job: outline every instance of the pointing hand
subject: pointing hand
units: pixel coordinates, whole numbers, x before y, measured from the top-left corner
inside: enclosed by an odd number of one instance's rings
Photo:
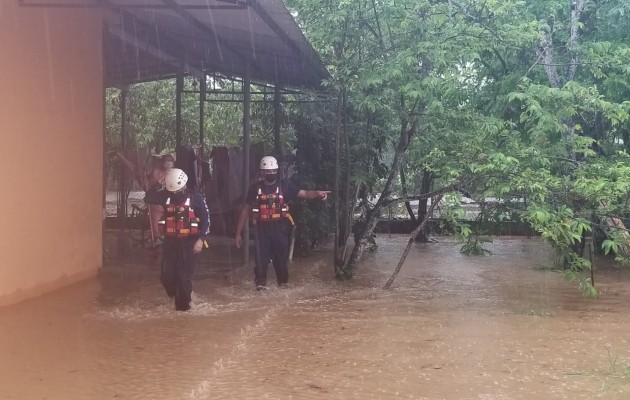
[[[329,193],[331,193],[331,191],[317,191],[318,196],[323,200],[323,201],[327,199]]]

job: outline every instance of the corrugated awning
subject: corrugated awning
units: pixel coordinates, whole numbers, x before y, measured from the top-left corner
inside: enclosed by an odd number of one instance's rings
[[[244,77],[248,71],[253,81],[275,84],[285,87],[319,89],[322,80],[329,76],[319,57],[308,42],[281,0],[21,0],[22,5],[29,6],[37,5],[55,7],[99,7],[106,10],[107,27],[104,39],[104,61],[107,86],[116,86],[174,76],[180,71],[193,75],[217,72],[233,77]]]

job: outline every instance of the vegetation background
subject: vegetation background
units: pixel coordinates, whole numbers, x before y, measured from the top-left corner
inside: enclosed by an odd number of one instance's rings
[[[327,101],[285,103],[282,110],[281,140],[294,174],[292,178],[300,187],[333,189],[333,198],[328,204],[298,203],[293,208],[300,226],[297,249],[306,253],[333,231],[335,236],[335,267],[339,278],[351,277],[360,264],[362,253],[376,244],[373,233],[379,219],[393,208],[406,213],[419,226],[437,205],[442,226],[460,237],[466,254],[485,254],[483,222],[523,221],[548,240],[558,252],[557,266],[564,270],[568,280],[577,282],[586,295],[597,296],[590,277],[591,260],[582,251],[592,237],[596,248],[625,262],[630,252],[626,226],[629,213],[630,149],[630,0],[289,0],[285,1],[332,75],[323,85]],[[161,151],[174,148],[175,81],[167,80],[129,87],[127,103],[130,145]],[[204,122],[205,146],[240,146],[242,111],[240,103],[208,103]],[[252,140],[273,145],[273,112],[271,103],[252,104]],[[107,150],[111,153],[120,148],[120,90],[112,89],[107,92]],[[195,144],[199,136],[198,96],[183,96],[184,143]],[[474,221],[464,221],[463,195],[480,205]],[[231,81],[216,79],[210,83],[232,88]],[[194,78],[186,78],[187,90],[196,86]],[[420,230],[416,240],[426,240],[426,231]],[[416,212],[410,206],[411,200],[420,202]]]

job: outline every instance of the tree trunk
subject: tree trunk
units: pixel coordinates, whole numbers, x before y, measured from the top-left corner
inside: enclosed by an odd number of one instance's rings
[[[414,242],[417,236],[425,227],[427,222],[435,207],[441,200],[442,196],[440,195],[432,200],[432,203],[429,209],[424,218],[420,224],[410,235],[408,242],[402,255],[394,271],[382,289],[389,289],[395,279],[399,273],[407,257],[410,250],[411,246]]]
[[[365,221],[358,231],[355,235],[355,244],[348,262],[348,267],[351,271],[354,270],[364,251],[367,244],[368,239],[373,232],[380,217],[382,212],[382,208],[391,195],[395,179],[399,172],[403,157],[411,141],[417,133],[419,121],[415,120],[408,129],[406,121],[401,124],[401,133],[395,151],[394,157],[388,177],[380,196],[373,208],[367,211]]]
[[[343,265],[343,260],[340,259],[340,251],[342,240],[344,235],[341,228],[341,216],[343,212],[340,189],[341,183],[341,169],[340,165],[341,149],[341,129],[342,119],[343,95],[345,88],[340,91],[337,101],[337,111],[335,127],[335,181],[334,185],[335,203],[335,241],[333,265],[335,270]]]
[[[584,8],[584,0],[572,0],[570,19],[570,35],[568,45],[568,49],[571,55],[569,65],[568,65],[566,81],[570,81],[573,80],[576,72],[579,60],[579,53],[577,50],[577,46],[579,38],[579,25],[582,12]]]
[[[423,171],[423,175],[421,187],[421,193],[423,194],[429,192],[432,185],[433,178],[431,173],[427,170]],[[432,215],[427,211],[428,203],[428,199],[419,200],[418,209],[418,216],[417,220],[424,221],[427,215]],[[418,242],[422,242],[424,243],[428,242],[428,237],[426,233],[426,225],[425,228],[421,229],[415,239],[417,243]]]
[[[402,193],[403,197],[407,197],[406,178],[405,179],[404,167],[401,166],[400,172],[400,176]],[[404,203],[409,216],[415,226],[416,221],[416,217],[412,209],[411,205],[409,201],[405,201]]]

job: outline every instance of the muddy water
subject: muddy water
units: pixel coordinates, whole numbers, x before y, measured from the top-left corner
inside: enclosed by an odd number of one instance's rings
[[[494,255],[483,257],[464,257],[450,240],[414,246],[391,291],[380,290],[395,266],[406,241],[404,236],[380,237],[378,252],[367,254],[359,276],[352,282],[333,281],[328,250],[291,264],[291,289],[273,289],[263,293],[253,291],[252,270],[240,266],[238,254],[228,246],[217,245],[200,260],[194,282],[193,307],[189,313],[177,313],[160,288],[157,265],[143,255],[103,268],[99,277],[43,297],[0,310],[0,399],[317,399],[630,399],[630,271],[598,260],[595,278],[603,296],[597,300],[586,299],[557,272],[532,269],[532,265],[549,263],[550,252],[538,239],[502,238],[488,246]]]

